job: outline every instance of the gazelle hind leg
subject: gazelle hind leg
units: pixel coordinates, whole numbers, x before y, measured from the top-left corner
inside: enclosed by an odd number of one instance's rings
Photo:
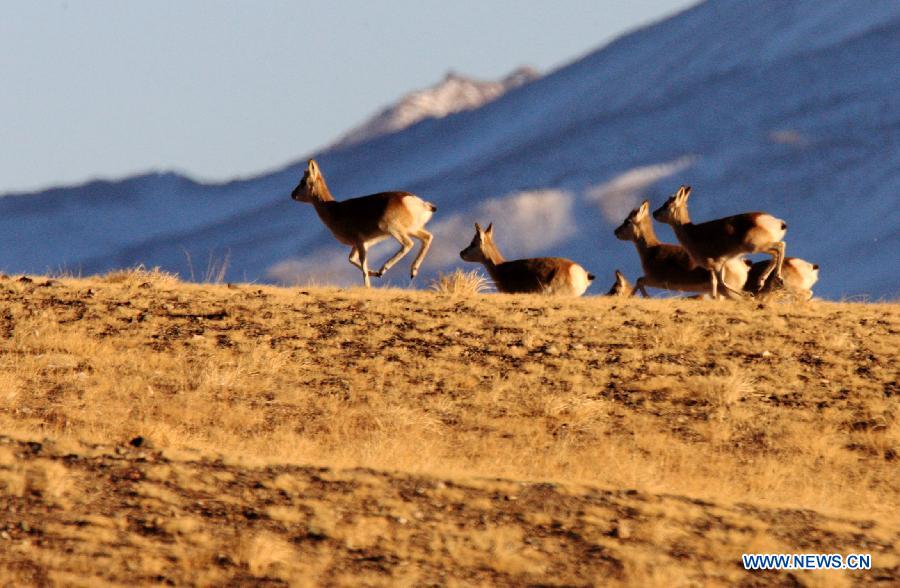
[[[413,248],[413,242],[406,234],[398,232],[392,232],[391,236],[399,242],[402,247],[390,258],[389,258],[377,272],[370,272],[370,274],[376,277],[380,277],[408,253]]]
[[[785,253],[785,242],[777,242],[767,251],[773,256],[772,259],[760,276],[758,283],[761,290],[764,287],[771,273],[774,271],[777,279],[782,283],[782,270]]]
[[[423,228],[417,231],[412,235],[422,242],[422,246],[411,267],[410,274],[410,278],[415,278],[422,263],[430,247],[433,240],[433,235]]]

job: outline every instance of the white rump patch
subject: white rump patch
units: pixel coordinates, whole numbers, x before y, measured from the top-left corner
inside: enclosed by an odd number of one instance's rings
[[[792,267],[801,279],[801,282],[798,287],[803,290],[811,290],[813,286],[818,280],[819,270],[813,267],[813,264],[802,259],[796,258],[785,260],[785,265]]]
[[[584,268],[577,264],[573,264],[570,268],[570,282],[572,290],[572,294],[576,296],[582,296],[590,284],[588,273]]]
[[[786,230],[781,228],[784,223],[784,221],[768,214],[763,214],[758,217],[756,221],[757,225],[767,231],[771,236],[772,242],[777,242],[782,240],[786,234]]]
[[[693,156],[685,156],[673,161],[634,168],[616,176],[607,182],[589,188],[586,192],[587,199],[598,204],[605,219],[612,224],[618,224],[626,217],[631,210],[639,206],[648,188],[660,181],[688,168],[698,159]]]

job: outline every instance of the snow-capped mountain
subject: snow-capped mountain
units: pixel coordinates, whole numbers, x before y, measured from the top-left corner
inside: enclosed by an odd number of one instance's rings
[[[442,81],[431,87],[409,93],[394,104],[384,109],[362,124],[352,129],[334,144],[335,148],[345,147],[367,141],[379,136],[399,131],[425,119],[441,118],[454,113],[479,107],[499,97],[508,91],[538,78],[539,74],[532,67],[521,67],[499,81],[484,81],[462,76],[452,71],[448,72]]]
[[[509,258],[540,254],[570,256],[600,277],[588,293],[605,292],[617,267],[634,279],[641,269],[632,244],[617,241],[611,232],[631,207],[648,197],[655,206],[684,182],[693,186],[691,215],[697,221],[749,210],[764,210],[788,221],[787,253],[822,265],[816,294],[832,298],[849,296],[896,297],[900,218],[896,212],[900,187],[900,3],[893,1],[815,0],[779,1],[712,0],[620,38],[573,63],[473,109],[422,120],[404,129],[315,154],[336,197],[342,198],[391,189],[411,190],[439,206],[429,227],[437,237],[417,283],[426,284],[430,274],[459,265],[458,251],[471,239],[473,221],[494,221],[496,240]],[[157,174],[0,198],[0,270],[37,273],[60,268],[91,273],[137,264],[158,265],[186,276],[202,274],[208,259],[229,260],[228,280],[360,282],[343,249],[325,230],[311,208],[288,198],[306,163],[302,160],[278,171],[242,181],[204,185],[176,175]],[[382,281],[404,286],[408,260],[395,267]],[[389,254],[393,246],[386,243],[372,253],[375,258]],[[656,227],[662,240],[675,241],[667,227]]]

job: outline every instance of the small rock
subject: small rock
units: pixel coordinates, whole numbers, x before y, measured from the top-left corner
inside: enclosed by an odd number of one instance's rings
[[[407,524],[408,520],[406,518],[402,517],[397,517],[396,521],[401,525],[403,525]]]
[[[767,358],[772,356],[772,354],[770,351],[766,350],[764,351],[763,351],[761,355],[763,358]]]
[[[630,538],[632,534],[631,530],[630,525],[627,521],[619,521],[613,530],[612,535],[620,539],[626,539]]]

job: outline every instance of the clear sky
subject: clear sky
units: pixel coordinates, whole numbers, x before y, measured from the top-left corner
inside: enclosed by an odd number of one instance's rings
[[[222,180],[264,171],[307,155],[408,91],[433,84],[450,69],[471,77],[498,78],[520,65],[533,65],[544,73],[579,57],[622,33],[693,4],[696,0],[558,0],[552,3],[516,0],[442,0],[223,1],[209,0],[0,0],[0,193],[161,169],[176,169],[199,179]]]

